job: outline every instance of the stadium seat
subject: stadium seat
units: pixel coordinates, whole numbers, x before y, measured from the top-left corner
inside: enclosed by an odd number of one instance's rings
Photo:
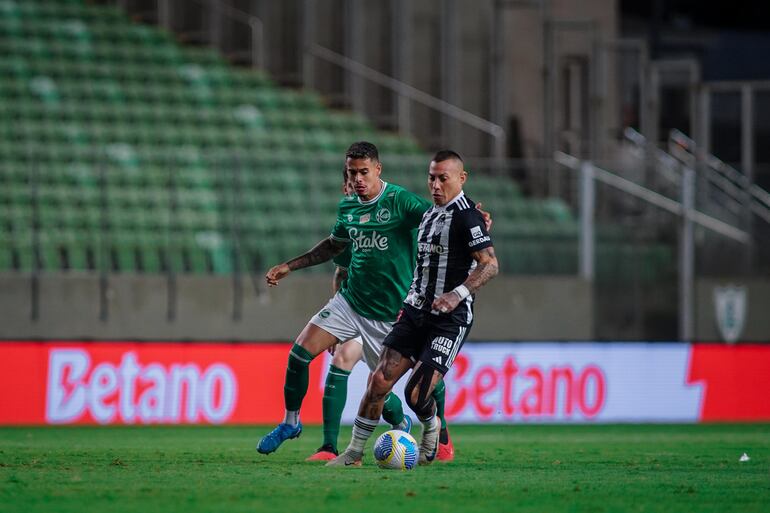
[[[328,109],[317,92],[279,87],[264,71],[235,68],[211,48],[180,46],[167,31],[134,22],[120,8],[79,1],[0,1],[0,226],[7,233],[0,251],[0,268],[28,271],[35,267],[29,232],[37,220],[44,243],[38,250],[39,262],[45,270],[97,270],[102,264],[117,272],[233,273],[233,247],[240,248],[240,266],[253,271],[297,254],[327,234],[334,221],[340,186],[339,159],[351,141],[367,138],[377,143],[388,166],[388,179],[426,195],[426,163],[400,162],[399,156],[425,156],[413,138],[380,132],[362,114]],[[570,208],[559,200],[525,200],[514,181],[484,170],[473,170],[468,193],[495,215],[495,236],[506,272],[565,272],[575,266],[572,250],[578,229]],[[231,223],[237,220],[239,240],[235,245]]]

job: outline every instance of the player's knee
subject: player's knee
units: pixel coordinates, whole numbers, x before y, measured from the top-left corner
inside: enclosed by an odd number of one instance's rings
[[[348,358],[347,358],[338,351],[334,355],[331,364],[340,369],[350,371],[354,367],[350,363]]]
[[[425,405],[425,399],[420,396],[419,386],[415,386],[410,388],[405,395],[405,397],[407,404],[412,410],[416,412],[423,409]]]
[[[360,345],[358,345],[353,341],[349,341],[339,346],[336,351],[332,359],[332,364],[341,370],[351,371],[361,358],[361,350]]]
[[[425,367],[421,367],[412,375],[405,388],[405,398],[408,406],[421,418],[425,418],[430,416],[434,409],[435,402],[431,395],[430,378],[431,371]]]

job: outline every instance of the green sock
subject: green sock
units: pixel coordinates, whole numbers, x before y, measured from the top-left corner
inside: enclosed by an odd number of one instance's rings
[[[432,395],[436,403],[437,407],[437,414],[441,422],[441,429],[446,429],[446,421],[444,416],[445,406],[445,394],[446,386],[442,378],[436,385],[433,390]]]
[[[390,392],[385,401],[382,413],[383,420],[392,425],[401,425],[404,419],[404,414],[402,404],[399,398],[395,394]]]
[[[289,411],[299,411],[308,388],[309,375],[308,368],[310,363],[314,357],[311,353],[295,343],[290,352],[288,360],[284,390],[285,408]]]
[[[330,365],[325,384],[323,399],[323,445],[330,444],[336,451],[342,413],[346,402],[348,378],[351,372],[339,368],[333,365]]]

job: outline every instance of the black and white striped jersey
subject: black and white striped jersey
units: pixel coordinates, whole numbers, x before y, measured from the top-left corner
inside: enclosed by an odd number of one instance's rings
[[[405,303],[421,310],[430,311],[434,299],[462,284],[476,266],[476,262],[471,255],[475,252],[493,245],[491,238],[485,227],[483,216],[475,207],[475,203],[462,192],[445,206],[433,206],[424,214],[418,230],[417,243],[417,257],[413,281]],[[473,316],[472,304],[474,298],[470,295],[450,314],[463,324],[471,324]],[[430,312],[439,315],[436,311]]]

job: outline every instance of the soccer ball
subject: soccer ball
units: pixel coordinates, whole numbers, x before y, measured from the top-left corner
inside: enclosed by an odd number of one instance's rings
[[[375,459],[379,467],[386,469],[409,470],[415,467],[417,463],[419,452],[417,443],[411,435],[403,431],[397,430],[391,430],[384,433],[377,439],[373,450]]]

